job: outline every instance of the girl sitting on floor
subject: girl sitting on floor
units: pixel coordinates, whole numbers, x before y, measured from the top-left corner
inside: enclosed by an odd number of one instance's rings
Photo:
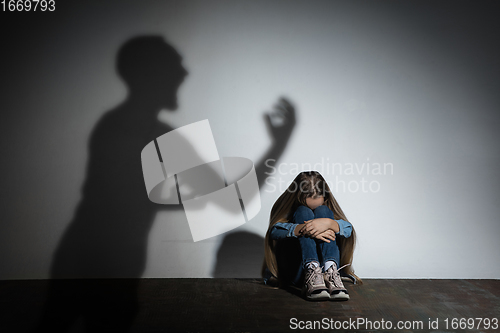
[[[343,275],[356,283],[363,282],[353,273],[352,262],[356,236],[353,226],[347,219],[334,197],[322,175],[316,171],[306,171],[299,174],[284,193],[277,199],[271,211],[270,222],[265,241],[265,258],[263,268],[264,281],[268,284],[278,281],[281,286],[301,286],[304,297],[309,300],[349,300],[349,295],[343,284],[339,271],[344,268]]]

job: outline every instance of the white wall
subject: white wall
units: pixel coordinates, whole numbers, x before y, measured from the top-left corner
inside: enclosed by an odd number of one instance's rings
[[[75,211],[84,179],[88,138],[99,117],[126,97],[126,88],[115,73],[114,64],[117,48],[130,37],[142,34],[161,34],[179,51],[190,74],[179,91],[179,110],[174,113],[163,111],[159,118],[175,127],[208,118],[221,156],[243,156],[257,161],[271,144],[262,117],[283,94],[297,105],[298,123],[280,163],[285,174],[274,175],[273,186],[262,187],[262,210],[256,218],[237,230],[263,237],[267,228],[269,212],[280,191],[272,189],[281,181],[287,184],[296,176],[295,164],[340,163],[345,168],[349,163],[366,166],[361,173],[336,175],[323,169],[324,176],[334,184],[337,179],[353,186],[365,180],[379,191],[338,191],[335,196],[359,234],[354,266],[360,277],[387,278],[500,278],[498,236],[500,232],[498,194],[499,132],[499,84],[498,29],[492,9],[477,3],[394,2],[273,1],[172,1],[108,2],[101,4],[84,2],[74,5],[58,3],[57,12],[37,17],[37,30],[12,28],[2,63],[1,137],[2,159],[0,229],[0,279],[48,279],[52,255]],[[142,277],[213,277],[217,253],[225,235],[193,244],[183,212],[157,214],[149,235],[146,267]],[[259,255],[244,259],[251,261],[251,273],[224,268],[225,276],[259,276]],[[373,170],[377,163],[391,163],[393,172],[378,176],[366,172],[367,162]]]

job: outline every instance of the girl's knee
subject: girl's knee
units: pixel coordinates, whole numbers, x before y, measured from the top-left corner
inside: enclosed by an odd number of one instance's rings
[[[309,207],[302,205],[301,205],[297,208],[296,212],[304,213],[308,214],[306,213],[313,213],[313,212]]]
[[[327,206],[323,205],[317,207],[314,212],[314,217],[317,218],[334,218],[334,214],[333,213]]]
[[[309,208],[305,206],[302,205],[298,207],[294,214],[294,219],[296,223],[302,223],[309,220],[314,219],[314,212]]]

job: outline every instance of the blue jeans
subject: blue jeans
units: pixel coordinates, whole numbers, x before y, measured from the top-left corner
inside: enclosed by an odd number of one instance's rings
[[[304,274],[304,269],[307,263],[313,261],[317,261],[323,267],[325,262],[330,260],[335,262],[339,268],[340,252],[336,241],[330,240],[330,243],[315,238],[303,237],[297,238],[288,238],[279,241],[277,245],[276,254],[278,262],[278,269],[280,273],[285,279],[298,286],[302,285]],[[329,218],[334,219],[334,213],[326,206],[319,206],[314,211],[305,206],[300,206],[294,214],[294,223],[302,224],[306,221],[317,218]]]

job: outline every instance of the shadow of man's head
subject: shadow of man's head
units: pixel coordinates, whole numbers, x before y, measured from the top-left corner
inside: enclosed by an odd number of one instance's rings
[[[129,88],[127,99],[116,107],[104,113],[95,125],[89,138],[88,159],[81,200],[55,251],[51,267],[51,281],[42,318],[36,331],[43,332],[67,331],[81,318],[85,331],[96,332],[95,328],[112,326],[114,330],[122,332],[128,331],[139,308],[137,296],[138,280],[142,275],[146,266],[148,239],[157,209],[146,197],[140,158],[142,148],[160,135],[171,130],[170,126],[158,121],[157,114],[162,109],[176,110],[177,106],[177,91],[187,73],[181,63],[182,57],[161,36],[142,36],[129,39],[119,49],[116,60],[118,73]],[[127,278],[123,283],[109,282],[108,278]],[[168,212],[180,211],[181,206],[170,206]],[[174,219],[173,215],[168,215],[170,220]]]
[[[177,91],[180,85],[188,73],[186,69],[182,66],[182,58],[177,51],[160,36],[151,35],[134,37],[125,42],[118,51],[116,64],[118,73],[125,82],[129,90],[129,100],[135,100],[141,103],[153,104],[158,108],[165,108],[171,110],[177,109]]]

